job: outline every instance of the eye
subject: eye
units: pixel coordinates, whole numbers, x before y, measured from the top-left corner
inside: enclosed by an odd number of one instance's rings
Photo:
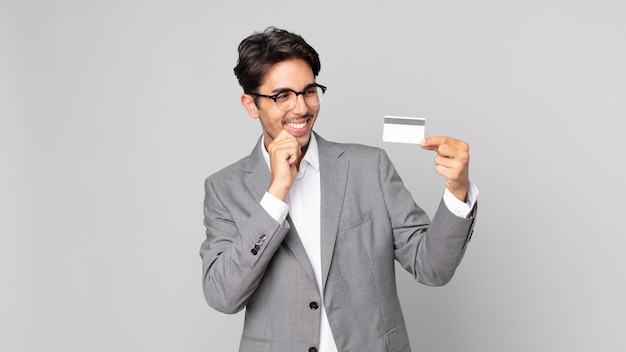
[[[289,100],[290,96],[291,96],[291,92],[289,91],[283,91],[285,92],[278,93],[276,96],[276,100],[279,101],[285,101]]]
[[[304,93],[307,96],[313,96],[317,95],[317,87],[310,87],[306,89]]]

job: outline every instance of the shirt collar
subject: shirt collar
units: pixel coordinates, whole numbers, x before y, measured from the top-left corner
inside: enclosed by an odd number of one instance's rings
[[[314,133],[311,133],[310,139],[306,153],[300,164],[299,174],[303,174],[308,166],[312,166],[315,170],[319,172],[319,154],[318,145]],[[262,153],[268,167],[271,171],[269,155],[265,147],[264,142],[264,136],[260,140]]]

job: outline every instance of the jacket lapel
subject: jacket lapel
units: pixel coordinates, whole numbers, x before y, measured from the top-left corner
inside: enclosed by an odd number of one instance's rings
[[[344,151],[338,144],[328,142],[316,134],[318,144],[320,164],[321,200],[321,251],[322,273],[322,283],[325,287],[332,260],[344,198],[347,182],[349,163],[340,158]]]
[[[252,152],[248,158],[248,162],[245,168],[246,174],[245,179],[245,183],[255,199],[260,202],[268,188],[271,182],[271,173],[269,168],[263,157],[261,149],[261,139],[259,139],[256,144]]]
[[[271,172],[263,156],[261,148],[261,141],[259,138],[255,147],[249,157],[249,161],[246,169],[247,173],[245,181],[248,188],[258,202],[260,202],[268,188],[271,182]],[[314,283],[316,281],[315,276],[311,265],[303,245],[289,215],[288,214],[287,219],[290,229],[283,242],[293,254],[301,265],[304,270],[309,276]]]
[[[288,214],[287,220],[290,226],[290,230],[285,238],[283,243],[286,245],[296,258],[304,270],[310,278],[314,283],[316,282],[315,275],[312,266],[305,249],[301,241],[297,230],[294,225],[290,216]]]

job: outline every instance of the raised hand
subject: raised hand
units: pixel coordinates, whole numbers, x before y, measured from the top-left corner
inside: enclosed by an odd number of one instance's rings
[[[290,188],[295,180],[297,173],[297,163],[301,155],[301,148],[296,138],[284,129],[268,146],[267,149],[270,159],[270,164],[272,179],[268,192],[281,200],[285,200]]]
[[[435,136],[431,137],[426,137],[419,145],[426,150],[431,150],[436,151],[437,155],[435,158],[436,172],[446,178],[446,187],[455,197],[462,201],[465,201],[469,186],[469,178],[468,174],[469,160],[469,146],[466,142],[445,136]]]

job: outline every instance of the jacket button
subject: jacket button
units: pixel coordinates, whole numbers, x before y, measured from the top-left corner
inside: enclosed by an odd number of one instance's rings
[[[316,352],[318,351],[316,347],[310,347],[308,351],[311,352]]]
[[[317,302],[313,301],[309,304],[310,309],[315,310],[317,310],[319,308],[319,304]]]
[[[253,248],[251,251],[251,252],[253,255],[257,255],[258,251],[257,250]]]

